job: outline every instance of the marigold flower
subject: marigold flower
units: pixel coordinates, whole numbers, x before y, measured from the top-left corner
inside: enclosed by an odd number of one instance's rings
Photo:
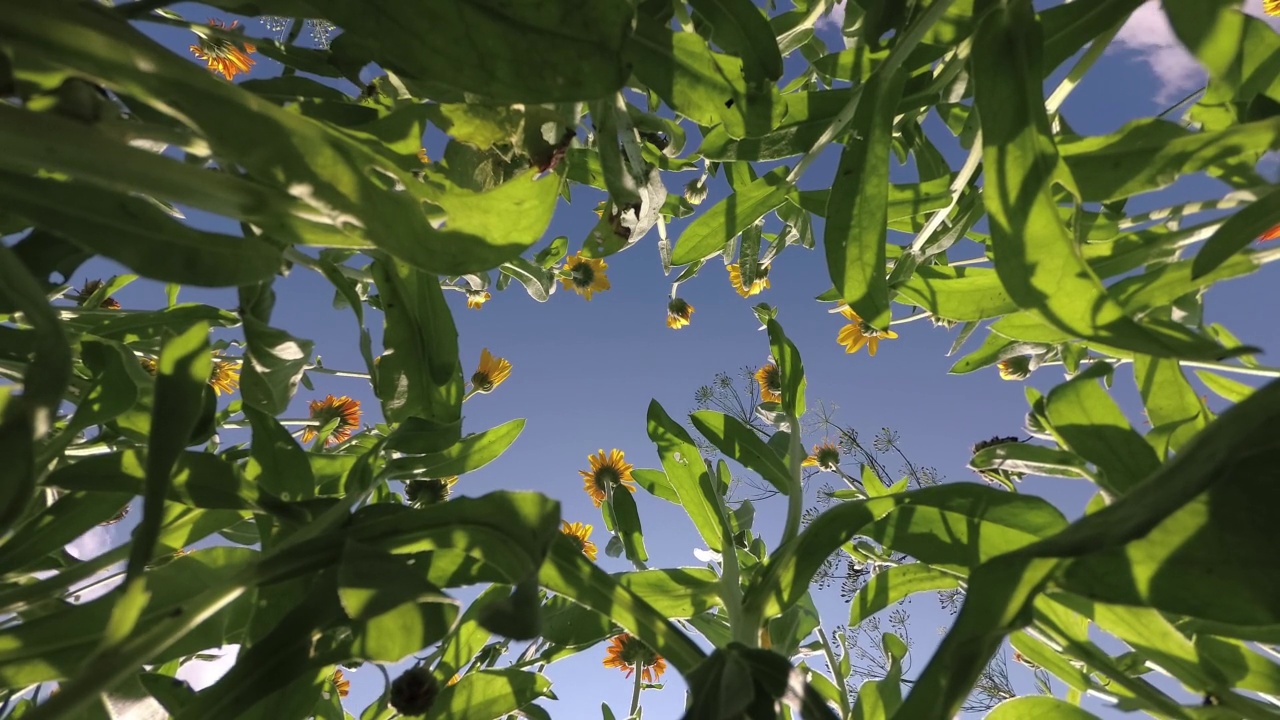
[[[486,291],[466,290],[466,304],[469,309],[480,309],[485,303],[491,299],[491,294]]]
[[[328,394],[324,400],[311,401],[309,405],[311,419],[320,421],[318,426],[309,426],[303,431],[302,439],[303,443],[309,443],[318,435],[318,431],[337,417],[339,423],[325,440],[325,446],[347,440],[359,425],[360,417],[360,403],[347,396],[336,397]]]
[[[833,471],[838,467],[840,454],[838,447],[829,440],[825,440],[821,443],[813,445],[813,453],[805,458],[801,464],[806,467],[817,467],[825,471]]]
[[[635,489],[632,476],[633,465],[625,462],[625,453],[613,448],[607,456],[603,449],[599,449],[598,454],[588,456],[591,469],[579,471],[584,480],[584,489],[592,499],[595,506],[599,508],[608,497],[607,489],[611,488],[615,490],[620,487],[634,493]]]
[[[458,476],[448,476],[450,477],[408,480],[405,484],[405,496],[409,503],[416,507],[423,507],[447,501],[451,495],[453,487],[458,480]]]
[[[417,157],[421,163],[426,164],[430,163],[429,157],[425,148],[421,148],[417,153]]]
[[[438,680],[426,669],[420,665],[407,670],[393,681],[390,688],[389,703],[394,710],[405,716],[423,716],[430,710],[440,691]]]
[[[775,363],[770,362],[757,370],[754,376],[759,386],[762,400],[766,402],[781,402],[781,379],[779,367]]]
[[[665,660],[641,641],[630,634],[624,633],[612,639],[603,663],[604,667],[615,668],[625,671],[626,677],[630,678],[636,670],[640,671],[643,682],[653,683],[660,679],[666,668]]]
[[[1263,7],[1266,14],[1273,16],[1280,16],[1280,0],[1263,0]]]
[[[493,356],[488,349],[483,348],[477,370],[472,376],[471,380],[474,392],[488,393],[497,388],[510,374],[512,367],[511,363],[500,357]]]
[[[226,80],[233,80],[237,74],[248,73],[256,62],[249,55],[256,52],[256,45],[245,41],[234,41],[218,37],[208,37],[198,32],[199,39],[197,44],[189,46],[189,50],[197,59],[205,61],[208,69],[223,76]],[[209,19],[210,26],[222,30],[232,31],[237,29],[239,22],[234,20],[229,27],[218,19]]]
[[[571,523],[562,520],[562,533],[567,537],[576,542],[584,555],[594,562],[597,558],[598,552],[596,544],[588,539],[593,531],[593,526],[579,522]]]
[[[341,669],[335,669],[332,679],[336,690],[340,698],[344,698],[349,695],[350,687],[350,681],[344,678],[344,675]]]
[[[1003,380],[1017,381],[1026,379],[1032,372],[1030,364],[1031,358],[1028,356],[1015,356],[999,361],[997,364],[999,375]]]
[[[1280,237],[1280,224],[1277,224],[1268,230],[1258,238],[1258,242],[1265,242],[1274,240]],[[1277,8],[1280,8],[1280,0],[1269,0],[1269,2],[1274,2]],[[1272,14],[1280,15],[1280,9],[1277,12]]]
[[[583,296],[589,302],[593,292],[602,292],[612,288],[606,274],[607,264],[603,259],[583,257],[580,253],[566,260],[564,268],[570,275],[560,278],[567,291],[571,290]]]
[[[868,349],[869,355],[874,357],[878,349],[878,344],[881,339],[895,339],[899,336],[892,330],[879,330],[870,326],[857,315],[851,308],[843,307],[840,312],[851,322],[840,330],[837,337],[838,344],[845,345],[847,355],[855,353],[865,345]]]
[[[208,383],[215,391],[217,395],[233,393],[238,388],[240,381],[241,363],[237,361],[214,359]]]
[[[87,303],[94,293],[103,287],[104,283],[101,279],[86,279],[84,285],[68,297],[75,301],[82,307]],[[106,296],[100,302],[97,308],[115,310],[121,308],[121,304],[112,297]]]
[[[672,299],[668,305],[667,326],[672,329],[679,329],[690,324],[690,318],[694,311],[694,307],[684,300],[678,297]]]
[[[757,269],[757,274],[749,288],[744,286],[739,265],[731,264],[726,266],[731,284],[739,295],[745,298],[757,294],[770,287],[769,274],[769,267],[761,264]]]

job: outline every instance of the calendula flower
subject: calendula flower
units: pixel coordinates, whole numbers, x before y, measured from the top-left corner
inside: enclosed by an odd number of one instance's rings
[[[462,676],[461,673],[455,673],[449,680],[446,684],[446,687],[450,687],[457,684],[461,680]]]
[[[424,716],[431,708],[439,693],[440,687],[435,677],[424,667],[420,665],[407,670],[392,682],[389,697],[389,703],[394,710],[405,716]]]
[[[155,359],[147,357],[139,357],[139,363],[144,370],[154,377],[157,373],[157,363]]]
[[[350,691],[350,681],[345,679],[341,669],[335,669],[332,679],[336,690],[340,698],[344,698],[348,696]]]
[[[771,362],[756,370],[755,378],[759,386],[762,400],[766,402],[781,402],[781,379],[779,367],[775,363]]]
[[[480,309],[487,301],[491,299],[491,295],[488,291],[466,290],[466,304],[469,309]]]
[[[1280,237],[1280,223],[1268,230],[1258,238],[1258,242],[1265,242],[1274,240]],[[1277,8],[1280,8],[1280,0],[1268,0],[1268,4],[1274,2]],[[1280,15],[1280,11],[1278,11],[1274,14]]]
[[[643,682],[652,683],[658,681],[666,668],[665,660],[641,641],[628,633],[624,633],[613,637],[602,665],[611,668],[617,668],[624,671],[629,679],[635,671],[639,670]]]
[[[1030,364],[1031,358],[1027,356],[1014,356],[1000,361],[997,364],[999,375],[1004,380],[1016,381],[1026,379],[1031,374],[1032,370]]]
[[[240,380],[241,363],[236,361],[214,359],[208,383],[214,389],[216,394],[220,395],[224,392],[228,394],[232,393],[238,388]]]
[[[678,297],[672,299],[668,305],[667,326],[672,329],[679,329],[691,323],[690,317],[694,311],[694,307],[684,300]]]
[[[838,467],[840,454],[838,447],[829,440],[825,440],[821,443],[813,445],[813,453],[805,458],[801,464],[807,467],[817,467],[826,471],[833,471]]]
[[[424,147],[418,151],[417,156],[421,163],[426,164],[430,163],[430,160]]]
[[[510,374],[512,364],[503,358],[493,356],[486,347],[482,352],[477,371],[473,374],[471,380],[474,392],[488,393],[497,388]]]
[[[596,455],[588,455],[591,469],[579,471],[584,480],[584,489],[591,497],[595,506],[600,507],[607,497],[607,487],[616,491],[620,487],[634,493],[635,489],[632,477],[633,465],[625,462],[624,452],[613,448],[607,456],[601,448]]]
[[[898,337],[897,333],[891,330],[878,330],[865,323],[851,308],[845,307],[840,311],[850,323],[840,330],[837,337],[837,342],[845,346],[847,354],[855,353],[865,345],[873,358],[877,354],[879,340],[884,339],[894,339]]]
[[[688,182],[683,191],[683,197],[689,204],[696,207],[702,203],[706,198],[708,194],[708,189],[705,176]]]
[[[570,523],[562,520],[562,533],[567,537],[576,542],[580,547],[581,552],[590,560],[595,561],[598,553],[597,546],[589,538],[593,530],[592,526],[580,522]]]
[[[249,55],[256,52],[256,46],[251,43],[243,41],[236,41],[215,37],[208,37],[198,32],[199,43],[189,46],[189,50],[197,59],[205,61],[209,70],[221,75],[228,80],[232,80],[237,74],[249,72],[255,62]],[[229,27],[219,20],[209,19],[210,26],[218,29],[231,31],[237,29],[238,21],[233,21]]]
[[[612,288],[606,275],[607,264],[603,259],[583,257],[580,253],[566,260],[564,270],[568,272],[568,276],[560,278],[567,290],[571,290],[583,296],[589,302],[593,292],[602,292]]]
[[[325,440],[325,445],[345,441],[359,425],[360,417],[360,403],[347,396],[336,397],[328,394],[324,400],[311,401],[309,405],[310,417],[319,421],[319,425],[306,427],[301,438],[304,443],[310,443],[318,434],[318,429],[327,425],[335,418],[339,419],[337,426]]]
[[[405,485],[405,495],[410,504],[416,507],[423,507],[447,501],[451,495],[452,489],[458,479],[458,475],[442,478],[415,479],[407,481]]]
[[[1263,0],[1263,7],[1266,14],[1273,16],[1280,16],[1280,0]]]
[[[770,287],[770,282],[768,278],[769,270],[767,265],[758,265],[756,277],[749,288],[743,286],[742,275],[738,264],[732,264],[726,266],[731,284],[740,296],[747,297],[755,295]]]
[[[87,278],[83,286],[69,297],[83,307],[87,303],[93,294],[103,287],[103,281],[99,279],[89,280]],[[121,304],[112,297],[109,296],[102,299],[97,308],[115,310],[121,308]]]

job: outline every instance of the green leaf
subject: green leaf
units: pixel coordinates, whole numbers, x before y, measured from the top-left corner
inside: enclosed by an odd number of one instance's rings
[[[806,380],[802,361],[797,348],[786,336],[781,326],[776,320],[770,319],[766,324],[772,356],[779,368],[782,391],[782,407],[789,416],[796,418],[803,416],[806,410],[805,396]]]
[[[1110,372],[1110,367],[1100,363],[1092,366],[1068,382],[1053,389],[1046,398],[1045,411],[1053,433],[1062,445],[1095,465],[1100,471],[1099,483],[1114,495],[1121,495],[1158,470],[1161,464],[1148,443],[1133,429],[1128,420],[1112,398],[1096,381]]]
[[[674,486],[663,471],[652,469],[633,469],[632,477],[638,485],[654,496],[675,504],[680,504],[680,497]]]
[[[1241,51],[1244,39],[1245,15],[1238,9],[1239,5],[1231,0],[1172,0],[1162,6],[1175,33],[1182,42],[1200,61],[1213,79],[1220,80],[1227,78]]]
[[[442,688],[432,707],[430,715],[433,719],[446,720],[497,720],[517,711],[541,697],[553,697],[550,690],[551,682],[542,674],[509,669],[497,670],[480,670],[466,674],[456,684]]]
[[[257,483],[261,489],[285,501],[304,500],[315,496],[316,480],[305,452],[288,431],[272,415],[245,404],[242,409],[252,428],[251,454],[244,470],[246,479]]]
[[[960,586],[961,577],[937,569],[922,563],[912,563],[890,567],[874,573],[852,598],[850,606],[848,627],[853,628],[876,613],[917,593],[954,589]]]
[[[975,321],[1009,314],[1018,311],[1018,305],[1009,297],[995,271],[985,268],[964,267],[954,268],[936,265],[919,267],[904,283],[894,288],[905,298],[937,316],[956,321]]]
[[[1182,175],[1206,170],[1229,184],[1251,186],[1255,184],[1253,166],[1262,153],[1280,146],[1280,117],[1239,124],[1221,131],[1192,132],[1175,123],[1154,119],[1138,120],[1109,135],[1064,140],[1059,147],[1063,161],[1078,185],[1082,201],[1086,202],[1115,200],[1166,187]]]
[[[787,496],[791,491],[791,480],[789,471],[784,461],[750,428],[734,417],[716,411],[704,410],[692,414],[690,418],[695,428],[726,456],[759,474],[782,494]]]
[[[783,59],[776,39],[767,19],[757,6],[749,0],[690,0],[695,27],[723,50],[742,59],[744,76],[749,86],[775,82],[783,76]]]
[[[759,91],[748,87],[744,74],[743,61],[737,58],[712,52],[704,39],[693,33],[674,32],[641,12],[638,17],[634,35],[630,39],[627,53],[634,76],[677,113],[703,126],[723,125],[730,136],[736,138],[768,132],[785,118],[786,108],[772,84]]]
[[[859,129],[860,137],[846,141],[831,190],[823,241],[830,277],[845,302],[868,324],[877,329],[888,329],[891,312],[886,274],[886,244],[889,174],[889,149],[893,136],[894,120],[906,77],[900,72],[886,77],[884,72],[877,72],[866,82],[852,124]]]
[[[521,433],[525,424],[525,419],[515,419],[484,432],[466,436],[445,451],[414,456],[406,456],[389,460],[384,469],[388,477],[398,477],[411,475],[433,478],[439,478],[465,474],[488,464],[505,452]],[[405,440],[394,446],[402,451],[408,450]]]
[[[71,492],[60,497],[49,506],[16,527],[4,544],[0,546],[0,572],[5,574],[28,567],[61,549],[84,533],[109,520],[127,506],[133,498],[133,494],[123,493],[118,494]]]
[[[607,616],[583,606],[567,598],[559,596],[551,596],[544,603],[542,610],[542,635],[544,639],[565,648],[585,649],[598,643],[612,635],[615,630],[614,624]]]
[[[1269,230],[1280,224],[1280,188],[1274,188],[1260,196],[1255,201],[1228,218],[1209,238],[1197,253],[1192,264],[1192,279],[1202,278],[1221,266]]]
[[[988,714],[988,720],[1098,720],[1095,715],[1077,706],[1051,696],[1027,696],[1013,698],[1001,703]]]
[[[165,490],[164,499],[193,507],[212,509],[246,510],[257,508],[258,489],[243,481],[234,465],[212,454],[185,450],[173,457],[171,478]],[[46,484],[78,492],[122,493],[140,495],[145,493],[147,472],[146,454],[139,450],[126,450],[118,452],[86,458],[58,469],[47,478]]]
[[[982,449],[974,455],[969,466],[976,470],[996,470],[1045,476],[1074,478],[1081,477],[1093,479],[1093,474],[1083,459],[1071,452],[1042,446],[1019,443],[1007,443]]]
[[[653,399],[647,409],[647,432],[650,439],[656,444],[667,478],[683,506],[708,548],[714,551],[722,551],[723,526],[714,489],[705,464],[693,440],[684,428],[674,422],[657,401]]]
[[[88,428],[106,423],[134,407],[140,396],[140,384],[146,381],[136,357],[121,344],[94,338],[84,338],[81,342],[81,359],[94,375],[93,385],[83,392],[74,414],[62,430],[40,449],[38,464],[45,467],[58,456]]]
[[[946,190],[936,191],[918,184],[889,185],[887,217],[890,227],[902,230],[917,228],[912,222],[903,222],[924,215],[930,211],[946,208],[950,202],[950,195]],[[825,217],[828,210],[830,190],[805,190],[795,194],[793,202],[802,208],[821,217]]]
[[[670,618],[689,618],[707,611],[721,604],[719,596],[720,580],[714,572],[702,567],[686,567],[688,568],[655,569],[626,573],[617,576],[619,585],[633,592],[661,614]]]
[[[1260,266],[1251,253],[1231,258],[1207,275],[1195,277],[1193,261],[1180,261],[1162,265],[1142,274],[1124,279],[1108,288],[1108,294],[1118,302],[1127,313],[1140,313],[1172,304],[1183,296],[1206,289],[1219,281],[1247,275],[1258,270]]]
[[[386,349],[376,369],[375,387],[388,421],[398,422],[412,416],[420,417],[445,427],[460,421],[463,381],[458,352],[457,331],[436,277],[396,260],[378,260],[371,266],[385,313],[383,342]]]
[[[721,252],[727,243],[784,202],[791,188],[786,182],[787,168],[781,166],[769,172],[720,201],[692,222],[683,232],[677,242],[672,254],[672,265],[685,265],[699,261]]]
[[[1212,416],[1176,361],[1138,355],[1133,362],[1134,377],[1150,423],[1153,428],[1173,428],[1169,438],[1169,451],[1176,452],[1211,421]]]
[[[616,521],[616,531],[623,543],[627,558],[634,562],[643,563],[648,561],[648,557],[644,542],[644,538],[637,506],[631,492],[614,492],[612,496],[612,507]]]
[[[894,715],[901,704],[901,685],[902,663],[908,652],[906,644],[897,636],[891,633],[885,633],[882,637],[882,656],[888,660],[888,668],[885,676],[877,680],[868,680],[859,687],[855,705],[850,716],[855,720],[886,720]]]
[[[803,154],[809,150],[832,123],[838,113],[848,105],[853,90],[843,89],[791,93],[781,96],[786,108],[785,121],[764,134],[734,139],[723,126],[716,126],[706,133],[697,152],[706,159],[720,162],[777,160]]]
[[[1210,390],[1219,396],[1233,403],[1241,402],[1255,391],[1253,387],[1227,377],[1213,373],[1202,371],[1194,371],[1197,378]]]
[[[310,360],[314,345],[311,341],[298,339],[286,332],[269,326],[270,310],[276,297],[269,284],[256,287],[242,286],[239,291],[241,307],[246,309],[241,314],[246,342],[241,374],[241,395],[246,406],[251,406],[271,415],[276,415],[285,411]],[[255,290],[266,296],[259,312]]]
[[[1009,295],[1020,307],[1038,309],[1048,322],[1074,336],[1122,348],[1163,356],[1212,357],[1221,353],[1215,344],[1189,334],[1185,329],[1160,331],[1153,325],[1139,325],[1108,297],[1100,281],[1080,256],[1075,241],[1059,217],[1053,185],[1062,179],[1057,151],[1041,98],[1041,34],[1032,9],[1022,4],[996,8],[981,23],[974,43],[973,68],[976,102],[981,113],[986,181],[984,199],[990,217],[996,270]],[[1082,189],[1090,183],[1077,175],[1074,179]]]
[[[423,571],[401,558],[355,543],[347,543],[338,570],[338,596],[346,613],[353,622],[352,651],[361,659],[384,662],[396,662],[442,639],[453,626],[458,613],[458,603],[430,584],[423,576]]]

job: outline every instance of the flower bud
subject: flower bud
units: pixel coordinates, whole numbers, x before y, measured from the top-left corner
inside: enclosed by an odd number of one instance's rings
[[[428,712],[439,693],[439,685],[432,673],[422,666],[417,666],[400,675],[391,685],[390,694],[390,706],[404,716],[422,716]]]

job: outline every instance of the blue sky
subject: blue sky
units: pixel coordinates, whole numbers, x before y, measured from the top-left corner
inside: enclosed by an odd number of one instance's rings
[[[664,323],[670,279],[661,273],[654,231],[634,248],[608,259],[612,289],[587,301],[560,288],[545,305],[532,301],[516,283],[477,311],[464,308],[462,293],[447,293],[458,325],[463,365],[472,368],[483,347],[512,361],[511,379],[493,393],[472,398],[465,407],[465,432],[477,432],[517,417],[528,418],[525,432],[505,456],[461,480],[455,492],[474,496],[498,489],[532,489],[561,500],[565,519],[595,524],[602,568],[613,571],[629,570],[629,562],[604,557],[600,514],[583,491],[578,472],[597,449],[621,448],[636,467],[658,467],[658,458],[645,433],[645,408],[655,397],[677,419],[693,408],[693,391],[720,372],[764,363],[768,345],[750,308],[761,300],[779,308],[779,319],[804,356],[811,406],[819,399],[838,405],[837,419],[869,437],[882,427],[894,428],[914,463],[936,467],[948,482],[979,481],[965,466],[973,443],[997,435],[1020,435],[1026,408],[1023,383],[1001,381],[993,369],[959,377],[946,374],[954,359],[945,356],[956,334],[920,321],[895,327],[901,338],[882,343],[878,356],[846,355],[834,338],[844,321],[812,299],[830,286],[822,253],[789,248],[772,267],[772,289],[747,301],[732,291],[720,263],[714,260],[679,293],[696,308],[691,327],[672,332]],[[1109,133],[1134,118],[1153,114],[1197,84],[1195,65],[1161,33],[1159,13],[1145,7],[1064,106],[1064,115],[1079,134]],[[279,296],[273,324],[314,342],[327,367],[362,370],[353,314],[331,307],[332,287],[320,276],[300,267],[275,285]],[[624,715],[632,686],[620,673],[602,668],[603,645],[549,668],[558,701],[543,704],[558,717],[594,717],[602,701]],[[1215,287],[1206,300],[1208,320],[1223,322],[1247,343],[1267,349],[1280,347],[1280,333],[1269,312],[1280,295],[1268,271]],[[637,492],[652,566],[698,565],[692,551],[701,545],[688,520],[666,503]],[[574,251],[596,221],[592,209],[604,194],[575,186],[573,205],[559,208],[546,239],[566,234]],[[952,619],[930,596],[911,600],[914,669],[922,670],[937,639],[936,629]],[[305,417],[307,401],[331,393],[361,399],[367,422],[374,422],[377,404],[364,380],[311,375],[317,392],[301,391],[286,416]],[[1070,519],[1079,516],[1093,489],[1084,481],[1027,478],[1019,489],[1051,498]],[[1135,211],[1220,194],[1220,186],[1209,180],[1192,180],[1134,204]],[[684,704],[683,683],[671,672],[665,691],[644,693],[647,718],[677,717]],[[356,715],[381,689],[381,675],[371,668],[350,675],[354,690],[346,705]],[[151,307],[164,303],[163,287],[141,280],[116,296],[127,307]],[[771,543],[778,537],[786,507],[780,499],[758,504],[756,529]],[[1143,420],[1129,373],[1120,371],[1115,393],[1140,431]],[[184,289],[181,297],[234,309],[235,291]],[[826,626],[841,624],[847,608],[834,590],[819,594]],[[805,175],[804,187],[824,187],[833,173],[835,155],[830,151]],[[964,153],[935,118],[928,130],[956,168]],[[155,36],[182,55],[194,36],[172,28],[156,28]],[[73,283],[123,271],[97,260],[80,269]],[[1027,382],[1045,391],[1063,380],[1056,368],[1043,368]],[[234,234],[236,225],[192,212],[192,223]],[[260,55],[250,78],[272,77],[280,67]],[[1020,690],[1031,692],[1030,672],[1011,663],[1010,672]],[[203,6],[181,5],[176,8],[194,22],[213,15]],[[714,179],[706,208],[727,191],[723,179]],[[675,193],[693,174],[667,175],[668,189]],[[443,138],[429,133],[428,154],[440,158]],[[244,21],[251,35],[270,34],[257,20]],[[688,218],[668,226],[673,239],[688,225]],[[841,49],[834,29],[824,31],[832,50]],[[371,314],[377,348],[380,316]],[[117,525],[112,540],[119,542],[127,530]],[[905,317],[910,309],[897,305],[894,316]],[[1220,410],[1224,403],[1210,395],[1210,406]],[[973,348],[985,332],[980,330],[966,347]],[[976,244],[960,252],[979,254]]]

